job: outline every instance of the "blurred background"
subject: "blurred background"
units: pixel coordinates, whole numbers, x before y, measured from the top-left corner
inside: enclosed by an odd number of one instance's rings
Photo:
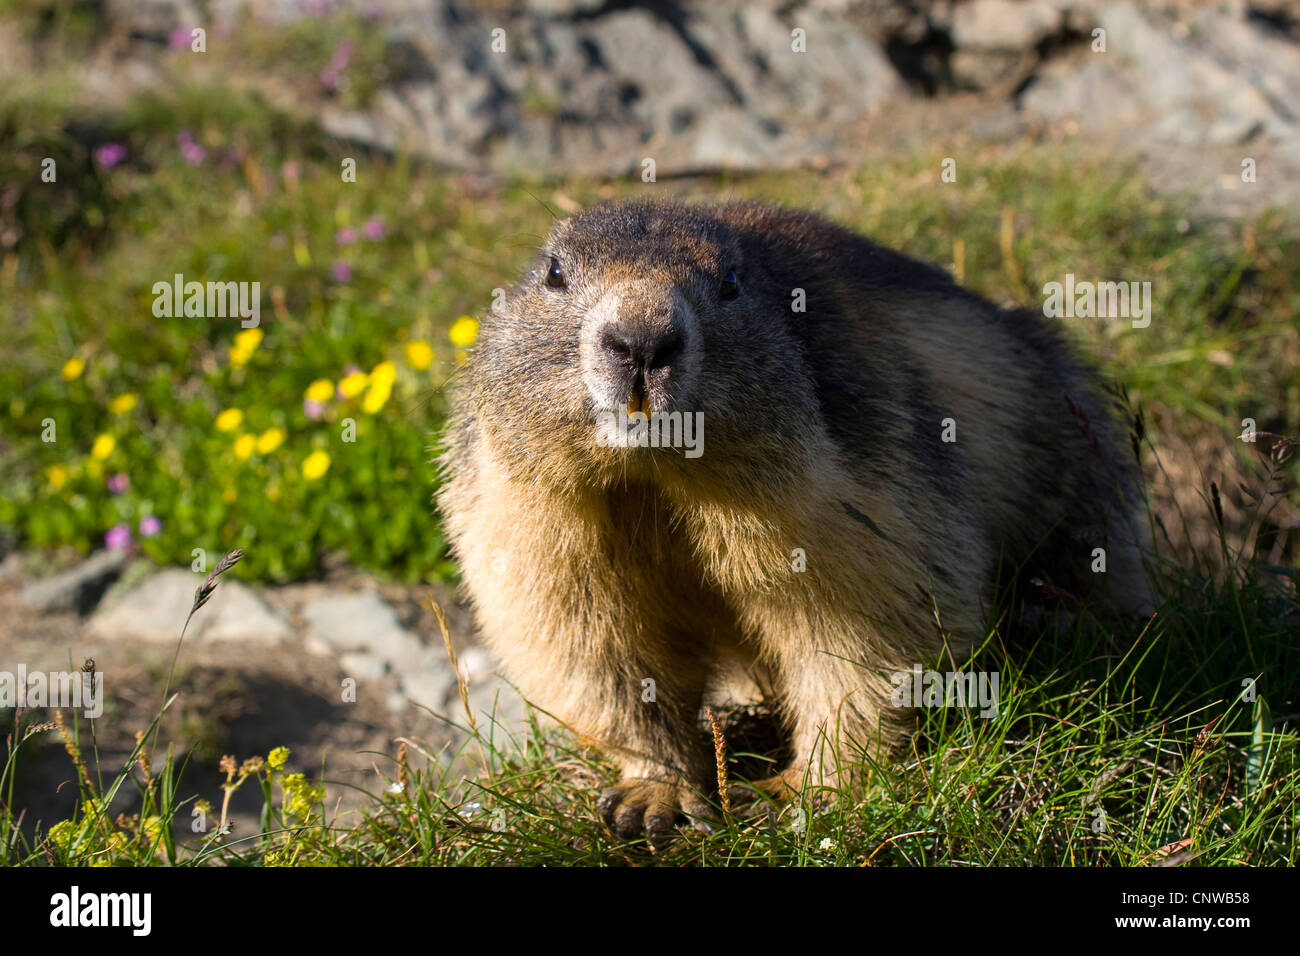
[[[388,745],[396,728],[444,743],[455,735],[415,706],[448,707],[457,689],[428,600],[444,605],[479,707],[490,708],[500,686],[452,590],[456,577],[432,508],[434,446],[452,379],[496,287],[508,285],[557,217],[618,195],[753,196],[816,209],[893,247],[937,263],[995,302],[1039,306],[1045,284],[1063,277],[1152,282],[1153,322],[1069,319],[1068,332],[1144,412],[1148,487],[1170,559],[1213,553],[1220,519],[1235,543],[1275,568],[1295,568],[1300,517],[1293,478],[1266,439],[1239,441],[1242,432],[1300,435],[1300,255],[1300,11],[1284,1],[1145,3],[1033,0],[634,3],[567,0],[474,3],[437,0],[0,0],[0,651],[31,666],[69,667],[92,655],[115,687],[106,751],[120,750],[157,705],[153,693],[202,573],[235,546],[246,553],[185,654],[188,694],[171,730],[202,761],[290,744],[311,759],[328,750],[360,781],[369,765],[346,754]],[[261,324],[252,330],[229,318],[157,314],[155,284],[185,281],[259,283]],[[361,674],[385,689],[339,714],[336,674]]]

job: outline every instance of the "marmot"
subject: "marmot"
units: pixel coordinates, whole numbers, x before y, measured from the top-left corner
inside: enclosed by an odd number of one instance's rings
[[[1000,568],[1035,573],[1056,588],[1138,614],[1149,610],[1130,456],[1095,380],[1038,313],[1002,309],[959,287],[945,271],[893,252],[812,214],[752,202],[694,205],[664,200],[601,205],[557,223],[529,269],[483,322],[446,431],[439,507],[484,637],[526,697],[605,749],[621,765],[624,780],[601,795],[600,810],[621,836],[665,834],[680,815],[706,820],[714,754],[701,735],[701,707],[711,693],[744,674],[788,723],[796,762],[776,780],[794,781],[811,768],[829,773],[857,747],[875,754],[896,740],[909,713],[891,705],[891,674],[934,663],[946,646],[959,661],[983,630]],[[1106,573],[1093,573],[1094,548],[1106,549]]]

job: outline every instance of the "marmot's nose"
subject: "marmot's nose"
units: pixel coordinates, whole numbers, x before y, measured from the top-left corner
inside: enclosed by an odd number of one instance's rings
[[[681,354],[685,341],[682,332],[673,324],[663,326],[644,324],[631,326],[610,324],[602,330],[599,341],[601,348],[614,363],[643,373],[668,366]]]

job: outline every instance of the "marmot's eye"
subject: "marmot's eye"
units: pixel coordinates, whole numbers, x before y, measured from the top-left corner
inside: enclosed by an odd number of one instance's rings
[[[567,282],[563,270],[556,259],[552,257],[546,277],[546,285],[551,288],[558,289],[562,289],[567,288]]]
[[[722,278],[719,290],[720,297],[724,299],[734,299],[739,295],[740,289],[739,280],[734,270],[729,270]]]

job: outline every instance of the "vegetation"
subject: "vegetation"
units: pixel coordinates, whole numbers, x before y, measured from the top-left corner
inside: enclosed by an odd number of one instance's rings
[[[816,208],[897,248],[954,269],[965,283],[999,302],[1033,304],[1066,271],[1082,278],[1151,281],[1155,317],[1147,330],[1101,320],[1071,320],[1071,335],[1166,430],[1236,439],[1243,417],[1256,420],[1260,442],[1236,444],[1256,533],[1276,506],[1297,500],[1290,446],[1273,435],[1300,435],[1300,264],[1293,224],[1280,213],[1241,223],[1202,222],[1183,203],[1147,194],[1133,170],[1085,163],[1055,147],[982,148],[963,160],[958,184],[939,183],[939,154],[902,156],[861,169],[667,181],[504,183],[443,171],[409,158],[357,153],[253,95],[181,75],[167,94],[137,96],[110,114],[87,110],[72,90],[47,78],[0,88],[0,174],[9,191],[0,213],[0,291],[0,534],[28,548],[137,545],[160,564],[189,564],[194,549],[246,554],[230,573],[267,582],[311,576],[333,552],[381,575],[409,581],[455,577],[430,501],[438,478],[430,461],[449,385],[495,288],[507,284],[558,214],[607,198],[644,193],[758,197]],[[280,751],[225,760],[201,794],[179,788],[184,763],[146,727],[126,767],[101,767],[90,725],[11,715],[0,797],[0,862],[109,865],[552,864],[1112,864],[1167,863],[1295,865],[1300,861],[1294,644],[1300,627],[1295,544],[1225,529],[1216,487],[1199,513],[1164,518],[1210,524],[1216,547],[1196,554],[1163,549],[1160,614],[1140,633],[1117,633],[1081,609],[1066,628],[1008,652],[999,621],[968,667],[1001,672],[1001,712],[987,720],[956,709],[922,711],[909,758],[854,767],[865,789],[842,793],[813,781],[801,803],[737,820],[720,811],[712,834],[690,829],[661,851],[620,843],[596,820],[595,797],[613,770],[559,729],[504,740],[498,727],[473,728],[457,771],[411,769],[408,750],[388,757],[393,785],[357,818],[329,817],[320,786]],[[53,732],[63,735],[82,795],[80,813],[24,836],[11,796],[26,746]],[[156,313],[154,285],[185,281],[260,283],[261,323]],[[266,804],[259,833],[236,838],[221,833],[223,799],[231,787],[260,787]],[[337,37],[291,36],[299,57],[335,58]],[[1140,448],[1149,473],[1159,471],[1163,433],[1153,425]],[[138,811],[110,820],[105,809],[119,790],[138,792]],[[280,52],[268,38],[254,52],[269,64]],[[43,159],[55,159],[57,181],[41,181]],[[754,761],[733,751],[729,775]],[[195,807],[211,825],[191,833]]]

